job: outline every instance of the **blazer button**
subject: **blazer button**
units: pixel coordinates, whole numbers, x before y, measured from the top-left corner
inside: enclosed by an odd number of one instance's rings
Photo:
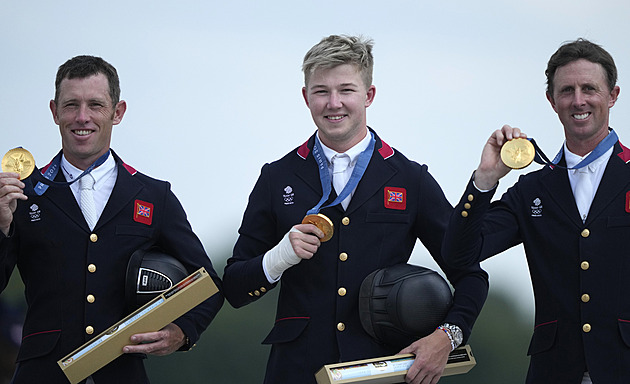
[[[85,329],[86,334],[90,335],[94,333],[94,328],[91,326],[87,326]]]
[[[468,216],[468,212],[464,210],[464,211],[461,212],[461,216],[465,218]]]
[[[471,194],[470,193],[467,197],[467,199],[470,203],[471,202],[474,200],[474,196]]]
[[[587,229],[585,229],[581,232],[581,236],[584,238],[585,238],[589,237],[590,233],[591,232]]]
[[[267,291],[265,287],[261,287],[260,290],[260,292],[265,293]]]
[[[580,266],[582,270],[586,270],[585,271],[589,269],[590,267],[590,265],[588,261],[583,261]]]
[[[342,224],[345,226],[349,225],[350,223],[350,219],[348,217],[344,217],[342,220]]]
[[[343,252],[339,255],[339,259],[342,261],[346,261],[348,258],[348,257],[347,253]]]
[[[341,322],[337,324],[337,330],[340,331],[344,331],[345,329],[345,324],[342,322]]]
[[[94,273],[96,271],[96,267],[95,264],[89,264],[88,266],[88,270],[90,273]]]
[[[254,293],[255,296],[260,296],[260,291],[259,290],[255,290]]]
[[[469,203],[465,203],[464,206],[465,209],[469,209],[471,208],[471,204]]]
[[[586,333],[590,332],[592,328],[590,324],[586,323],[585,323],[582,328],[585,333]]]
[[[590,300],[590,295],[588,294],[583,294],[581,297],[581,301],[585,303],[589,302]]]
[[[89,294],[86,299],[87,299],[88,304],[89,303],[94,303],[95,299],[95,296],[91,294]]]
[[[343,287],[342,287],[338,289],[338,292],[339,296],[345,296],[347,292],[345,288]]]
[[[98,236],[96,234],[92,233],[89,238],[90,238],[90,241],[94,243],[98,241]]]

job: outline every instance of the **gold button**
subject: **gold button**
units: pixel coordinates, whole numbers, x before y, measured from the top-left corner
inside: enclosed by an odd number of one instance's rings
[[[96,266],[93,264],[89,264],[88,266],[88,270],[90,273],[94,273],[96,270]]]
[[[93,232],[90,236],[90,241],[94,243],[95,242],[97,242],[98,238],[99,237],[95,234]]]
[[[462,217],[466,218],[468,216],[468,212],[466,211],[462,211],[461,214]]]
[[[91,326],[87,326],[85,329],[86,334],[90,335],[94,333],[94,328]]]
[[[469,209],[471,208],[471,204],[469,203],[465,203],[464,206],[465,209]]]
[[[337,327],[338,331],[344,331],[345,329],[345,324],[341,322],[337,324]]]
[[[586,333],[590,332],[592,328],[590,324],[586,323],[585,323],[582,328],[585,333]]]
[[[587,229],[585,229],[581,232],[581,236],[584,238],[585,238],[589,237],[590,233],[591,232]]]
[[[249,296],[252,296],[253,298],[253,293],[252,292],[248,292]]]
[[[349,225],[350,221],[351,220],[347,217],[344,217],[342,220],[342,224],[346,226]]]
[[[471,202],[474,200],[474,196],[471,194],[470,193],[467,197],[468,201]]]
[[[581,297],[582,302],[586,303],[590,301],[590,295],[586,294],[583,294]]]
[[[345,296],[347,292],[345,288],[343,287],[342,287],[338,289],[338,292],[339,296]]]
[[[348,257],[347,253],[344,252],[339,255],[339,259],[342,261],[346,261],[348,258]]]
[[[267,291],[265,287],[261,287],[260,290],[260,292],[265,293]]]
[[[88,304],[89,303],[94,303],[95,299],[94,295],[90,294],[87,297]]]
[[[584,270],[588,270],[590,267],[590,265],[588,261],[583,261],[581,264],[581,269]]]
[[[260,296],[260,291],[259,290],[255,290],[254,293],[255,296]]]

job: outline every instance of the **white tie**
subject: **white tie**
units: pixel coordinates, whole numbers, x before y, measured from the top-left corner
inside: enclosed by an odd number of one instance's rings
[[[79,178],[80,198],[80,204],[81,210],[91,231],[93,229],[97,221],[97,217],[93,193],[94,192],[93,187],[95,182],[93,178],[89,173],[80,179]]]
[[[576,175],[575,197],[576,203],[581,217],[584,223],[585,221],[593,199],[593,184],[591,178],[591,173],[587,166],[586,166],[576,170]]]
[[[350,163],[350,157],[346,154],[338,154],[332,157],[333,169],[333,185],[337,194],[340,195],[347,182],[349,178],[348,174],[347,169]],[[347,198],[342,201],[342,205],[345,210],[350,202],[350,194]]]

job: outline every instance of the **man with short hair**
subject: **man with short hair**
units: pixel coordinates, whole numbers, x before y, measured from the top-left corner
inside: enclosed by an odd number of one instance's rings
[[[620,143],[614,130],[609,127],[609,111],[616,103],[621,89],[616,85],[617,70],[611,55],[600,46],[584,39],[579,39],[563,45],[551,56],[547,68],[547,97],[564,128],[565,142],[555,159],[539,170],[524,175],[497,201],[490,203],[498,181],[511,170],[501,161],[500,150],[508,140],[526,138],[521,130],[507,125],[493,133],[483,149],[481,161],[451,218],[444,244],[444,256],[452,266],[473,265],[520,243],[524,245],[535,296],[535,327],[528,353],[531,357],[527,383],[592,383],[630,383],[630,267],[627,248],[630,228],[630,151]]]
[[[443,234],[452,207],[425,166],[410,161],[383,141],[366,123],[366,110],[373,102],[376,90],[372,82],[372,41],[363,38],[332,35],[322,40],[306,54],[303,65],[305,84],[302,93],[318,131],[303,144],[279,160],[264,166],[249,199],[232,257],[228,261],[224,275],[225,296],[234,307],[240,307],[260,298],[281,282],[275,325],[263,343],[272,345],[264,383],[315,383],[315,371],[327,364],[391,355],[399,352],[416,354],[416,358],[406,377],[409,383],[434,383],[439,380],[452,349],[467,340],[487,294],[487,275],[477,266],[464,269],[446,268],[440,253]],[[366,276],[379,269],[408,262],[417,239],[421,240],[455,287],[454,304],[446,316],[444,327],[418,340],[402,350],[376,341],[362,328],[358,310],[359,289]],[[324,231],[311,223],[301,224],[308,211],[326,215],[335,229]],[[337,165],[345,160],[341,170]]]
[[[20,180],[18,173],[0,172],[0,287],[4,289],[16,264],[24,283],[28,308],[13,383],[68,383],[56,362],[130,313],[125,298],[125,276],[130,257],[137,250],[156,247],[179,260],[189,274],[204,266],[219,288],[221,283],[201,243],[192,230],[182,206],[170,189],[170,183],[148,177],[124,163],[110,147],[113,126],[120,123],[126,110],[126,102],[120,99],[119,79],[115,68],[99,57],[77,56],[60,66],[57,76],[55,98],[50,101],[50,109],[61,134],[62,150],[43,171],[48,180],[41,176]],[[145,354],[162,355],[191,348],[222,306],[224,296],[218,293],[159,331],[133,335],[122,355],[90,376],[87,383],[149,383],[142,361]]]

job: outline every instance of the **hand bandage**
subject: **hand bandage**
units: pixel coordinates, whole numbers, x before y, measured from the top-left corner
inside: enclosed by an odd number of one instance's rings
[[[268,251],[263,257],[263,268],[269,282],[274,283],[279,280],[283,272],[294,265],[298,264],[301,260],[295,252],[291,244],[289,237],[290,232],[301,232],[293,227],[275,247]]]

